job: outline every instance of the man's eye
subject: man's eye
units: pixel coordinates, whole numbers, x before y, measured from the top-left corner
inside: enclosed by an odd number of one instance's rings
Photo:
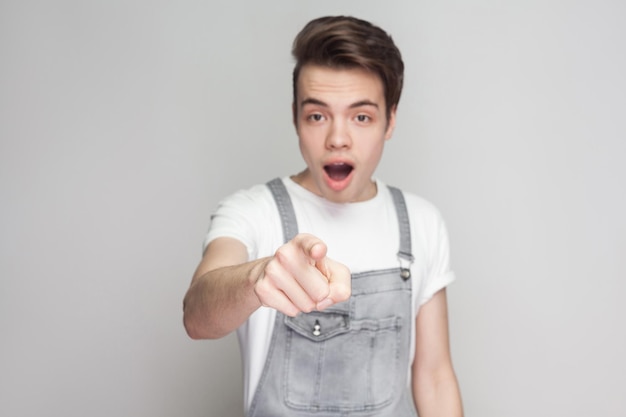
[[[361,115],[357,115],[356,118],[358,122],[366,122],[370,120],[370,117],[366,115],[360,114]]]
[[[323,118],[322,114],[316,113],[308,116],[308,118],[309,120],[317,122],[322,120]]]

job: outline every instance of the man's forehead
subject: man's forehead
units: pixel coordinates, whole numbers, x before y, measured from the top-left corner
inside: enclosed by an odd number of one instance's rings
[[[330,100],[346,102],[351,106],[360,105],[373,105],[377,107],[383,105],[384,99],[382,82],[376,74],[361,68],[353,68],[341,69],[319,66],[307,66],[302,68],[297,82],[298,88],[298,106],[309,104],[328,105]]]

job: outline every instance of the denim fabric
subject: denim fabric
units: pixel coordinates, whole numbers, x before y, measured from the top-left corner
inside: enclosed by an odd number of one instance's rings
[[[403,269],[399,267],[383,270],[352,274],[352,297],[347,301],[333,306],[324,311],[300,314],[293,319],[277,312],[272,338],[264,370],[248,413],[249,417],[310,416],[323,417],[340,416],[415,417],[416,413],[407,383],[407,374],[410,364],[409,350],[412,321],[411,314],[411,280],[402,275]],[[275,182],[270,187],[279,206],[285,230],[297,233],[293,208],[282,203],[290,196]],[[402,242],[411,241],[407,213],[399,214]],[[410,254],[410,248],[401,243],[401,252]],[[397,196],[393,196],[397,207]],[[286,241],[290,237],[285,233]]]

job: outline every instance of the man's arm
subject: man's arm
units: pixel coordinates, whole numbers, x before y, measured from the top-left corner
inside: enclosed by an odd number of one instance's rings
[[[420,417],[463,417],[463,412],[459,388],[452,364],[449,345],[447,301],[445,289],[441,289],[430,300],[420,308],[416,321],[416,345],[414,361],[412,368],[412,388],[414,400]]]
[[[195,339],[218,338],[226,335],[236,329],[257,309],[262,305],[274,308],[289,316],[294,316],[300,312],[309,312],[315,309],[322,310],[332,304],[346,300],[350,295],[350,272],[346,267],[326,257],[326,245],[319,239],[309,234],[300,234],[279,248],[273,256],[247,262],[247,249],[240,241],[230,238],[219,238],[210,243],[201,262],[196,271],[184,300],[184,324],[189,336]]]
[[[194,339],[212,339],[222,337],[234,330],[242,323],[261,305],[253,290],[254,283],[268,259],[264,258],[247,263],[248,254],[245,245],[236,239],[230,238],[218,238],[208,245],[202,259],[195,272],[183,303],[185,329],[190,337]]]

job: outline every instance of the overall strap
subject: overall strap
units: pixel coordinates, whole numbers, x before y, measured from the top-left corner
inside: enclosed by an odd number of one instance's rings
[[[399,223],[400,241],[400,246],[398,256],[402,270],[401,273],[402,278],[406,280],[410,278],[410,266],[414,259],[412,254],[410,225],[407,207],[402,191],[397,188],[388,185],[388,187],[392,195]]]
[[[277,205],[282,224],[284,243],[286,243],[296,236],[298,232],[297,220],[291,199],[281,179],[279,178],[275,178],[267,183]]]

